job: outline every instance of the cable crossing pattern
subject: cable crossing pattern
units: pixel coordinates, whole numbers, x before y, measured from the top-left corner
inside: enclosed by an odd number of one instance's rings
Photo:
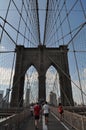
[[[73,96],[75,104],[81,104],[85,105],[86,103],[86,85],[85,87],[86,81],[86,54],[85,56],[86,50],[86,5],[84,0],[83,1],[79,0],[70,0],[70,2],[67,0],[47,0],[46,7],[46,9],[44,9],[40,6],[39,5],[39,1],[37,0],[22,0],[20,1],[8,0],[7,5],[4,4],[2,0],[1,1],[1,5],[5,5],[4,6],[0,6],[0,55],[0,75],[1,73],[0,82],[0,89],[6,91],[7,87],[9,90],[9,96],[6,97],[10,98],[10,94],[12,90],[12,86],[15,67],[16,57],[16,49],[15,49],[17,45],[22,45],[25,47],[33,47],[35,48],[39,46],[37,45],[44,45],[47,47],[58,47],[61,45],[67,45],[69,50],[68,53],[68,59],[70,71],[71,78],[68,80],[71,80]],[[48,99],[50,91],[50,90],[56,93],[56,95],[60,96],[59,81],[59,77],[58,72],[55,73],[54,69],[52,69],[53,73],[52,74],[50,68],[52,68],[52,65],[49,69],[49,71],[50,75],[54,76],[53,81],[51,84],[49,80],[48,82],[48,77],[46,73],[46,88],[48,93],[47,99]],[[39,16],[40,11],[44,11],[46,12],[45,19],[44,30],[44,34],[41,34],[40,28],[40,17],[43,18],[41,17],[43,16]],[[33,91],[35,90],[31,90],[31,101],[35,100],[34,99],[33,95],[34,97]],[[41,40],[41,35],[44,35],[43,44]],[[4,95],[3,102],[5,98],[8,93]],[[30,79],[27,78],[27,85]],[[36,97],[37,99],[37,94],[38,92],[36,90]],[[60,71],[65,74],[63,70]],[[52,62],[54,61],[49,57]],[[57,65],[60,69],[61,69],[59,65]],[[29,84],[31,88],[31,83],[29,83]],[[57,94],[57,91],[54,90],[59,90]],[[34,72],[33,70],[33,75],[35,72],[35,70]],[[27,77],[31,78],[32,77],[26,76]],[[48,86],[50,87],[48,89],[47,86]],[[64,92],[65,96],[67,95]],[[34,67],[32,67],[33,69],[34,70]]]

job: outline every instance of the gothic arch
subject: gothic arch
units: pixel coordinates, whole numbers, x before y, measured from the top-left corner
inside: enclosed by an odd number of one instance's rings
[[[29,85],[28,83],[30,91],[30,96],[29,94],[30,97],[28,98],[33,100],[32,103],[33,101],[36,102],[38,98],[37,95],[38,97],[38,74],[37,70],[34,65],[30,65],[26,73],[27,73],[27,76],[25,77],[28,77],[27,81],[29,81]],[[24,84],[24,90],[26,86]],[[31,91],[34,90],[36,91]],[[34,96],[33,97],[33,95],[34,95]],[[32,98],[31,99],[31,97],[32,97]]]
[[[38,74],[38,70],[36,65],[32,63],[28,65],[26,69],[27,72],[31,67],[34,67],[36,70]]]
[[[51,91],[54,91],[53,86],[54,88],[54,81],[56,77],[55,77],[58,72],[57,72],[56,68],[52,65],[48,67],[50,68],[47,69],[46,76],[46,94],[49,94],[45,96],[47,97],[45,98],[49,99],[49,95]],[[58,90],[55,90],[55,94],[56,92]]]
[[[13,83],[13,89],[11,99],[11,106],[13,107],[18,106],[19,103],[22,98],[22,100],[20,106],[21,107],[22,107],[23,101],[22,97],[23,93],[23,89],[24,83],[25,73],[32,63],[34,65],[37,70],[39,77],[38,75],[39,85],[39,89],[38,96],[39,100],[43,100],[42,99],[46,100],[46,88],[45,83],[46,79],[45,74],[46,76],[46,72],[50,65],[53,65],[55,67],[59,74],[60,86],[64,91],[65,92],[68,99],[67,101],[66,99],[63,92],[61,90],[61,99],[62,103],[64,106],[69,105],[69,101],[71,105],[75,104],[73,102],[72,91],[70,77],[69,70],[68,59],[67,55],[68,49],[66,45],[61,46],[58,48],[46,48],[43,44],[42,46],[38,46],[38,48],[24,48],[24,46],[17,46],[16,49],[17,54],[16,56],[16,60],[15,73]],[[16,78],[20,77],[17,83],[16,80],[18,79]],[[15,83],[16,81],[16,84]]]
[[[46,73],[48,69],[52,66],[56,69],[57,73],[59,69],[58,68],[55,64],[51,62],[47,67]]]

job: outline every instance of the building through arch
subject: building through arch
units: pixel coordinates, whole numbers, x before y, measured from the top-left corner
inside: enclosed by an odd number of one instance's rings
[[[51,65],[48,69],[46,73],[46,99],[49,103],[50,101],[50,104],[53,104],[53,103],[51,103],[51,97],[50,97],[53,92],[56,96],[56,99],[53,98],[54,100],[54,102],[53,100],[54,104],[56,104],[57,104],[55,100],[57,100],[57,99],[60,95],[60,92],[59,87],[60,89],[59,84],[59,76],[57,71],[54,66]]]
[[[38,88],[39,88],[38,93],[38,99],[41,100],[46,100],[46,87],[45,83],[46,79],[46,73],[49,66],[53,65],[55,67],[59,74],[60,87],[61,95],[61,101],[64,106],[71,105],[75,104],[73,102],[73,100],[72,91],[70,78],[68,62],[68,58],[67,55],[68,49],[66,45],[62,45],[58,47],[60,48],[45,48],[47,47],[43,45],[39,45],[38,48],[26,48],[23,46],[16,46],[16,53],[17,53],[16,57],[16,61],[15,72],[13,82],[13,88],[11,98],[11,107],[18,107],[16,106],[22,107],[23,103],[23,96],[24,86],[25,74],[29,67],[32,65],[35,67],[38,73],[38,79],[39,83]],[[66,93],[66,98],[65,96]]]
[[[36,69],[32,64],[27,71],[25,75],[24,88],[24,106],[27,107],[31,104],[32,104],[38,101],[38,74]]]

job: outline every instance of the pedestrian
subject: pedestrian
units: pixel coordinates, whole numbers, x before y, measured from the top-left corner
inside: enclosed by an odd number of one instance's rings
[[[38,129],[39,125],[40,112],[41,109],[40,108],[39,104],[37,102],[34,107],[34,111],[35,123],[35,128]]]
[[[43,113],[45,117],[45,124],[49,123],[48,122],[49,113],[50,109],[48,104],[46,103],[48,102],[45,102],[42,108]]]
[[[59,116],[61,122],[63,115],[63,107],[61,103],[59,103],[58,108]]]
[[[32,117],[33,115],[33,113],[34,109],[32,104],[30,107],[30,112]]]

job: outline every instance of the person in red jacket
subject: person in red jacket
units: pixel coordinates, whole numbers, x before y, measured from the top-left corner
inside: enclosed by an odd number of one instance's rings
[[[63,108],[61,103],[59,103],[58,110],[60,116],[60,120],[62,120],[63,114]]]
[[[37,130],[38,128],[39,121],[40,115],[40,109],[41,111],[39,104],[37,102],[36,105],[34,106],[34,110],[35,122],[35,126]]]

